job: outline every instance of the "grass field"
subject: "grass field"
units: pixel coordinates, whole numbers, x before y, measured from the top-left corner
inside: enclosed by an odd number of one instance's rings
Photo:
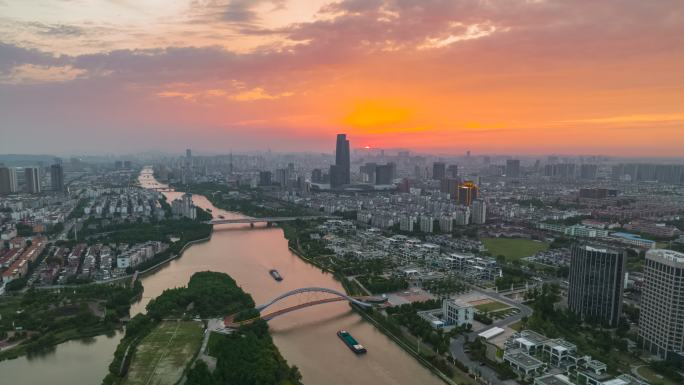
[[[482,241],[492,256],[497,257],[495,256],[503,255],[508,261],[516,260],[533,255],[540,251],[547,250],[549,246],[547,243],[526,239],[506,238],[483,238]]]
[[[476,309],[482,312],[493,312],[499,310],[510,308],[510,306],[506,304],[496,301],[491,301],[491,302],[480,304],[475,306]]]
[[[675,385],[679,385],[673,381],[658,375],[652,369],[647,366],[642,366],[637,369],[639,374],[645,378],[652,384]]]
[[[521,320],[509,325],[509,329],[510,328],[517,331],[521,331],[523,324],[522,320]]]
[[[189,321],[185,322],[165,322],[156,327],[149,335],[145,337],[136,350],[127,375],[124,381],[124,385],[173,385],[179,380],[189,362],[199,350],[203,337],[203,325],[198,322]]]

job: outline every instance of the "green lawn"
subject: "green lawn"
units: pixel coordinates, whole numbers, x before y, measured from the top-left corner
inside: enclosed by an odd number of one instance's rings
[[[177,383],[181,377],[187,365],[199,350],[203,337],[203,326],[200,322],[188,321],[184,322],[165,322],[156,327],[150,334],[146,336],[137,348],[123,384],[128,385],[172,385]]]
[[[547,250],[549,246],[548,243],[526,239],[506,238],[481,238],[482,241],[491,255],[495,257],[501,255],[503,255],[508,260],[518,260],[522,258],[531,256],[540,251]]]
[[[649,383],[653,384],[674,385],[678,385],[674,381],[659,375],[655,373],[652,369],[647,366],[642,366],[637,369],[638,373],[649,381]]]
[[[506,304],[496,301],[491,302],[478,305],[474,307],[481,312],[493,312],[499,310],[506,309],[510,308],[510,306]]]
[[[508,327],[512,329],[517,331],[521,331],[523,324],[522,320],[521,320],[509,325]]]

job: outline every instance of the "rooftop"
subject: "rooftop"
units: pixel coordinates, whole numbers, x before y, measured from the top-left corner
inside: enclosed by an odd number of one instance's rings
[[[567,376],[560,374],[550,374],[548,375],[542,376],[535,379],[535,385],[574,385]]]
[[[536,346],[542,344],[549,339],[545,336],[531,330],[521,330],[519,337],[515,340],[526,345],[532,344]]]
[[[641,241],[648,243],[655,243],[655,241],[648,240],[648,239],[641,238],[640,236],[634,234],[622,232],[616,232],[611,234],[611,236],[630,240]]]
[[[489,339],[504,332],[505,330],[499,327],[494,327],[478,334],[478,336],[482,337],[486,339]]]
[[[657,258],[661,258],[673,262],[677,263],[684,264],[684,253],[679,252],[671,250],[663,249],[652,249],[645,254],[652,259]]]
[[[543,365],[543,362],[521,351],[517,350],[507,351],[504,356],[504,358],[513,362],[523,367],[528,368],[533,368],[538,367]]]
[[[559,351],[572,351],[576,350],[576,345],[569,342],[563,339],[552,339],[554,340],[549,340],[544,343],[547,346],[551,349]]]

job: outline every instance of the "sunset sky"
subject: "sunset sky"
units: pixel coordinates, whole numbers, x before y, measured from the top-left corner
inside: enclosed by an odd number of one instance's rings
[[[180,151],[189,146],[199,153],[257,150],[332,152],[336,132],[347,132],[354,147],[408,148],[424,152],[450,153],[597,154],[625,156],[684,156],[684,0],[354,0],[338,2],[311,0],[0,0],[0,153],[96,154],[147,151]]]

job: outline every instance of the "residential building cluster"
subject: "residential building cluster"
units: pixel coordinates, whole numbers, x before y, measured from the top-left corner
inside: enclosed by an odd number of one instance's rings
[[[10,248],[4,250],[0,249],[0,268],[2,271],[2,285],[17,279],[25,278],[28,273],[29,265],[36,262],[38,258],[47,246],[48,241],[46,237],[34,237],[30,239],[16,237],[9,243]]]
[[[495,259],[487,257],[478,256],[472,253],[460,252],[453,249],[464,249],[457,243],[451,244],[442,237],[434,239],[440,239],[444,246],[397,234],[390,236],[375,228],[359,229],[352,221],[338,220],[328,220],[316,229],[327,248],[333,251],[337,258],[353,257],[359,259],[385,259],[397,267],[395,274],[403,275],[407,280],[421,282],[437,277],[432,272],[439,271],[450,274],[457,274],[465,279],[473,281],[492,281],[501,276],[501,269]]]
[[[531,381],[536,385],[646,385],[647,383],[629,374],[622,374],[615,376],[608,374],[606,364],[589,356],[581,354],[575,344],[561,338],[550,338],[530,330],[524,330],[510,336],[505,342],[504,347],[503,362],[507,364],[524,379]]]

